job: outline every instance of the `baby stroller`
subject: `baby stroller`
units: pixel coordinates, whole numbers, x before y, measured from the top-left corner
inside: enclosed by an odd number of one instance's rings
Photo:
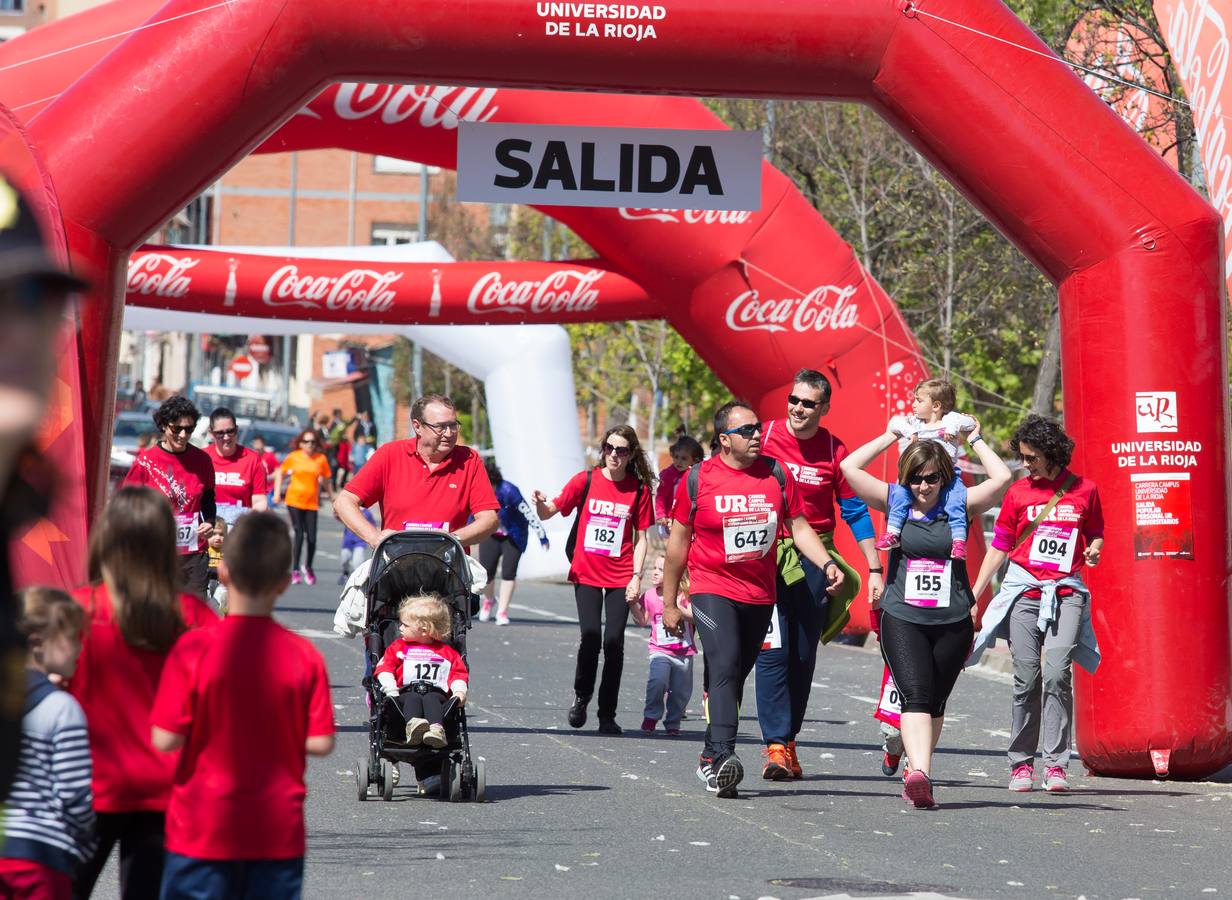
[[[479,598],[471,592],[471,574],[464,547],[450,534],[431,531],[409,531],[391,535],[381,542],[374,555],[367,580],[364,643],[370,673],[399,633],[398,605],[405,595],[427,592],[440,596],[451,611],[451,636],[447,642],[466,660],[466,633],[478,608]],[[369,754],[356,763],[358,800],[368,800],[370,786],[375,784],[383,801],[392,799],[396,764],[406,763],[440,772],[440,797],[454,802],[465,799],[483,802],[486,794],[485,761],[472,759],[465,710],[454,697],[446,704],[444,723],[449,744],[439,749],[405,743],[405,722],[396,704],[385,696],[375,678],[369,673],[362,682],[369,696]]]

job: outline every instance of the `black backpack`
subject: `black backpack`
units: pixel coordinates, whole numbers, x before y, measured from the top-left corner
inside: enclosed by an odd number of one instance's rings
[[[565,545],[566,558],[572,563],[576,545],[582,509],[587,500],[594,468],[588,469],[582,497],[578,505],[573,523]],[[635,516],[644,485],[639,480],[630,514]]]

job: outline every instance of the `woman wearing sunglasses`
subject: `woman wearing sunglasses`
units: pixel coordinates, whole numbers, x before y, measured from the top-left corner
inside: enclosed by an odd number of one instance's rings
[[[238,428],[234,412],[219,406],[210,415],[210,432],[213,442],[206,450],[214,466],[216,479],[216,499],[218,514],[230,527],[242,514],[250,510],[261,511],[267,510],[267,476],[263,461],[255,451],[240,445],[238,441]]]
[[[540,520],[546,521],[558,513],[567,515],[577,508],[578,514],[566,553],[571,553],[570,581],[574,583],[581,635],[574,678],[575,700],[567,715],[572,728],[581,728],[586,722],[588,705],[594,690],[601,648],[605,659],[598,697],[598,731],[603,734],[621,734],[615,719],[623,664],[624,634],[629,615],[628,600],[640,595],[640,581],[647,545],[646,531],[653,523],[653,477],[635,431],[625,424],[608,430],[601,445],[601,462],[598,467],[575,474],[551,503],[540,490],[532,494]]]
[[[317,430],[305,429],[298,437],[295,450],[288,454],[275,474],[274,497],[281,498],[284,475],[290,478],[285,499],[294,534],[293,569],[290,582],[297,585],[302,580],[310,586],[316,582],[313,566],[316,543],[318,512],[322,495],[330,500],[331,473]],[[306,540],[307,546],[301,569],[301,558]]]
[[[176,540],[186,591],[205,598],[208,576],[207,541],[213,532],[216,512],[214,467],[207,453],[188,442],[200,416],[194,404],[185,397],[176,395],[164,401],[153,414],[153,420],[161,439],[138,453],[123,483],[152,487],[167,497],[171,504],[176,526]]]
[[[901,544],[890,551],[885,592],[873,605],[874,622],[880,619],[881,652],[902,697],[901,735],[910,768],[905,777],[903,797],[919,809],[935,808],[931,779],[931,756],[942,731],[946,704],[973,644],[976,603],[964,561],[951,558],[952,537],[944,507],[947,490],[955,478],[952,459],[938,442],[922,441],[911,444],[898,459],[898,482],[911,491],[911,507],[900,537]],[[891,486],[863,470],[899,439],[889,431],[852,452],[840,465],[847,482],[870,507],[887,512]],[[988,476],[987,480],[967,490],[966,512],[969,521],[990,508],[1012,479],[1008,467],[983,440],[978,422],[967,438]]]

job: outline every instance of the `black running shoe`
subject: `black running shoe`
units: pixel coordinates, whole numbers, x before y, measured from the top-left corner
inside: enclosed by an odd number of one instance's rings
[[[734,798],[738,797],[737,785],[742,781],[744,773],[742,764],[737,755],[733,753],[716,760],[712,767],[717,789],[717,796],[721,798]]]
[[[578,695],[568,712],[568,722],[570,726],[576,729],[583,727],[587,720],[587,706],[589,701],[589,697],[584,698]]]
[[[599,734],[610,735],[621,735],[623,731],[613,718],[600,717],[597,730]]]

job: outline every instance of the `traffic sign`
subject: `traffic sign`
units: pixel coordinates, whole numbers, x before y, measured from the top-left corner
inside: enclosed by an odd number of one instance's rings
[[[252,360],[245,356],[240,355],[234,358],[230,365],[230,370],[237,378],[242,380],[252,374],[255,368]]]

